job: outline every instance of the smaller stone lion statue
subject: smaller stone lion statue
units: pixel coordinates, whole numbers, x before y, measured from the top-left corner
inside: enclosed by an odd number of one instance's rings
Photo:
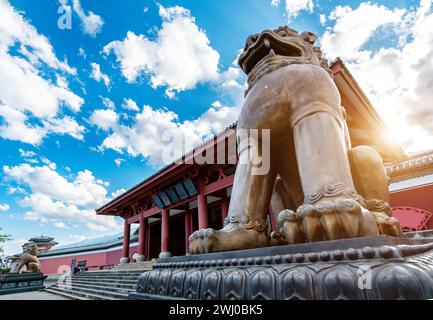
[[[19,263],[17,269],[17,273],[20,273],[24,266],[26,266],[27,272],[40,272],[40,263],[37,257],[38,253],[38,249],[37,245],[33,244],[30,244],[23,247],[24,251],[23,254],[21,254]]]

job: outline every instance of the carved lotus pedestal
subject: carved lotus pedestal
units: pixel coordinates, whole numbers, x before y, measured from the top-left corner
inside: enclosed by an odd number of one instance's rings
[[[414,238],[396,238],[385,236],[379,236],[330,241],[254,249],[220,253],[206,254],[160,259],[151,271],[147,271],[140,276],[136,292],[130,294],[130,299],[145,300],[149,299],[234,300],[308,299],[315,300],[350,299],[363,300],[390,299],[433,299],[433,238],[421,234]]]

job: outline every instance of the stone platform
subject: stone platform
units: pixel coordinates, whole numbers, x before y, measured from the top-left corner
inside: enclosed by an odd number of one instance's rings
[[[23,292],[40,290],[46,288],[42,285],[47,276],[39,272],[33,273],[22,273],[18,274],[14,273],[7,274],[2,278],[0,280],[0,295],[15,293]]]
[[[433,238],[396,238],[385,236],[368,237],[254,249],[220,253],[206,254],[159,259],[152,270],[143,273],[139,279],[136,292],[128,294],[130,299],[172,299],[243,300],[302,299],[321,300],[344,299],[369,300],[384,299],[433,299]]]

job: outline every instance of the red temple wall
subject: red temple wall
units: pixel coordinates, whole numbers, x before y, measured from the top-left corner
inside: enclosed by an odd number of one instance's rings
[[[74,257],[78,261],[87,260],[87,265],[102,265],[106,264],[106,260],[107,252],[99,252],[101,253],[88,254],[70,255],[70,256],[47,258],[40,258],[41,266],[41,271],[45,274],[54,274],[67,272],[68,268],[71,266],[71,262]]]
[[[428,211],[433,213],[433,185],[428,185],[424,186],[407,189],[399,190],[391,193],[390,201],[392,207],[412,207],[417,208]],[[431,219],[427,222],[427,229],[433,229],[433,218],[429,218]]]
[[[76,258],[76,261],[80,261],[87,260],[87,266],[111,265],[119,263],[122,253],[122,248],[120,247],[114,250],[103,252],[90,253],[73,254],[65,256],[57,257],[40,257],[41,271],[45,274],[56,274],[69,270],[68,268],[71,266],[72,259]],[[137,244],[132,244],[130,248],[130,259],[132,259],[133,254],[137,252],[138,246]]]

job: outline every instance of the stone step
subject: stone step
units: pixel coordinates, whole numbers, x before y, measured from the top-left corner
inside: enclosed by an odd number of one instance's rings
[[[106,276],[115,275],[135,275],[140,274],[143,272],[151,270],[152,269],[139,269],[135,270],[115,271],[105,272],[107,271],[101,272],[90,272],[92,271],[82,272],[74,274],[76,276],[89,275],[89,276],[108,275]]]
[[[140,276],[143,272],[151,270],[147,263],[147,268],[144,268],[142,263],[139,269],[136,265],[134,269],[114,270],[100,270],[81,272],[65,278],[62,282],[58,283],[51,287],[46,289],[46,291],[63,295],[75,299],[111,300],[112,299],[128,299],[128,293],[135,291]]]
[[[69,282],[74,281],[88,282],[97,283],[104,283],[108,282],[113,283],[136,284],[138,280],[138,277],[131,279],[108,278],[102,278],[104,277],[98,278],[94,277],[88,278],[82,277],[78,278],[74,277],[75,278],[67,278],[62,281],[57,283]]]
[[[67,281],[73,281],[71,280],[77,281],[81,281],[102,282],[106,282],[108,281],[116,283],[134,283],[138,280],[139,276],[135,276],[137,277],[120,278],[116,277],[68,277],[59,281],[55,283],[59,283]]]
[[[75,300],[90,300],[92,299],[76,295],[71,292],[68,292],[57,287],[52,286],[52,287],[44,289],[43,291],[58,295],[59,295]]]
[[[135,286],[131,287],[131,286],[125,288],[119,287],[115,287],[103,285],[97,285],[90,283],[80,283],[74,282],[70,286],[61,287],[67,289],[74,291],[78,290],[79,292],[81,289],[92,290],[96,290],[105,291],[108,295],[117,294],[126,294],[126,295],[131,291],[135,291]]]
[[[115,274],[122,275],[127,275],[131,274],[132,275],[139,274],[145,271],[152,270],[149,268],[139,268],[141,269],[130,270],[102,271],[92,271],[80,272],[73,275],[111,275]]]
[[[49,292],[64,295],[68,294],[69,295],[75,297],[75,299],[80,300],[122,300],[122,299],[110,297],[106,296],[105,294],[103,295],[92,293],[79,291],[75,291],[59,288],[53,288],[55,289],[50,289],[51,291]]]
[[[71,298],[78,300],[121,300],[119,299],[113,298],[102,295],[97,294],[78,291],[67,290],[67,289],[57,287],[53,287],[49,289],[44,290],[51,293],[52,293],[70,297]]]
[[[126,282],[116,282],[96,281],[82,281],[74,280],[72,281],[67,281],[61,284],[61,285],[66,286],[71,286],[75,284],[91,285],[96,286],[106,287],[119,288],[123,288],[131,290],[135,290],[138,281],[133,281],[125,283]]]
[[[115,266],[110,270],[128,270],[143,269],[147,268],[151,269],[155,263],[156,262],[141,262],[143,263],[138,263],[120,264]]]
[[[142,273],[142,272],[150,270],[150,269],[139,269],[132,271],[131,270],[125,271],[121,271],[101,272],[82,272],[74,274],[74,276],[84,276],[82,275],[94,276],[107,275],[105,276],[118,275],[136,275]]]
[[[124,300],[128,298],[128,293],[123,291],[121,292],[113,291],[112,287],[110,292],[110,288],[103,288],[103,290],[100,288],[80,286],[78,285],[73,285],[72,288],[55,286],[50,288],[48,290],[65,292],[72,295],[79,296],[96,300],[105,300],[122,299]]]
[[[77,276],[73,276],[72,279],[104,279],[111,280],[109,279],[126,280],[136,280],[140,277],[141,273],[140,274],[134,275],[127,275],[129,276],[121,275],[112,275],[108,276],[102,275],[87,275]]]

